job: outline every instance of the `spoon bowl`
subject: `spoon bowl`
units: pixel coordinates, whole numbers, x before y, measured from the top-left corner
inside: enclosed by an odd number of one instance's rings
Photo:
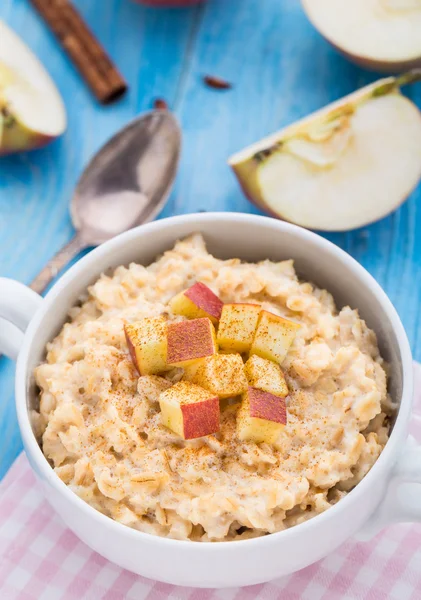
[[[170,194],[178,166],[181,144],[181,132],[175,117],[167,111],[157,110],[143,115],[131,122],[110,139],[89,162],[77,185],[71,204],[71,215],[74,226],[86,246],[95,246],[133,227],[154,219],[164,206]]]
[[[164,206],[171,192],[179,163],[181,144],[181,130],[175,117],[170,112],[163,110],[155,110],[139,116],[114,135],[92,158],[85,169],[77,184],[71,204],[71,216],[76,232],[72,240],[53,257],[32,283],[30,287],[38,293],[43,292],[50,282],[64,266],[84,249],[98,245],[125,231],[154,219]]]

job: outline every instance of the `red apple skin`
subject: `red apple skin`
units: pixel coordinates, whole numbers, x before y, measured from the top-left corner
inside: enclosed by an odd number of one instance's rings
[[[348,52],[324,36],[323,36],[330,45],[345,58],[358,66],[370,71],[387,74],[394,74],[408,71],[415,68],[421,67],[421,56],[413,59],[400,61],[384,61],[366,57]]]
[[[126,326],[124,326],[124,330],[127,344],[132,361],[138,373],[140,374],[140,370],[138,366],[136,352],[135,347],[132,342],[129,336],[127,331]]]
[[[167,355],[167,361],[169,365],[195,359],[206,357],[214,354],[216,349],[212,333],[212,324],[208,318],[202,318],[183,321],[169,324],[167,330],[167,342],[168,346]]]
[[[0,157],[40,149],[57,139],[55,136],[51,136],[39,133],[33,133],[23,140],[19,140],[16,144],[4,136],[0,150]]]
[[[192,439],[202,437],[218,432],[220,427],[220,409],[218,397],[214,397],[202,402],[181,405],[181,409],[183,417],[184,439]]]
[[[249,386],[248,391],[248,396],[250,408],[250,416],[254,418],[258,418],[286,425],[287,421],[286,404],[284,399],[264,391]]]
[[[198,282],[184,292],[184,295],[199,308],[219,321],[224,303],[204,284],[200,282]]]
[[[288,221],[274,211],[265,203],[259,186],[255,184],[250,189],[249,182],[253,180],[256,174],[257,168],[255,170],[251,171],[248,166],[238,165],[230,165],[246,198],[257,208],[261,211],[276,219],[286,221]]]

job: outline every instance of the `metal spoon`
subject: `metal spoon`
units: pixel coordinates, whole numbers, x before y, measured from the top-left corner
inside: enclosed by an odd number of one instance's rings
[[[55,255],[34,280],[30,286],[36,293],[41,293],[64,266],[84,249],[98,245],[133,227],[152,220],[160,211],[166,203],[172,188],[178,165],[181,147],[181,131],[175,117],[167,111],[155,110],[136,118],[111,138],[89,162],[78,182],[71,203],[71,216],[76,232],[72,240]]]

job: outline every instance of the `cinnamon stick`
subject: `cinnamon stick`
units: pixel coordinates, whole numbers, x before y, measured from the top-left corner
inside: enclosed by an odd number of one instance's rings
[[[70,0],[30,0],[39,13],[61,44],[98,100],[104,104],[110,103],[123,95],[127,89],[127,84],[122,76],[102,46],[96,38]]]

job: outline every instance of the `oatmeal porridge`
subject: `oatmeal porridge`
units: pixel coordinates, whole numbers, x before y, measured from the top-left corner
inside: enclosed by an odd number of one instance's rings
[[[70,312],[70,320],[48,347],[45,362],[36,368],[35,377],[40,390],[40,410],[34,417],[45,455],[60,478],[79,497],[112,519],[144,532],[172,538],[205,541],[241,540],[283,530],[321,513],[340,500],[366,475],[380,454],[388,438],[392,406],[387,393],[387,376],[374,334],[349,306],[338,311],[331,294],[297,278],[292,261],[244,263],[235,258],[223,261],[210,256],[200,233],[179,242],[147,268],[134,263],[103,276],[89,288],[86,298]]]

